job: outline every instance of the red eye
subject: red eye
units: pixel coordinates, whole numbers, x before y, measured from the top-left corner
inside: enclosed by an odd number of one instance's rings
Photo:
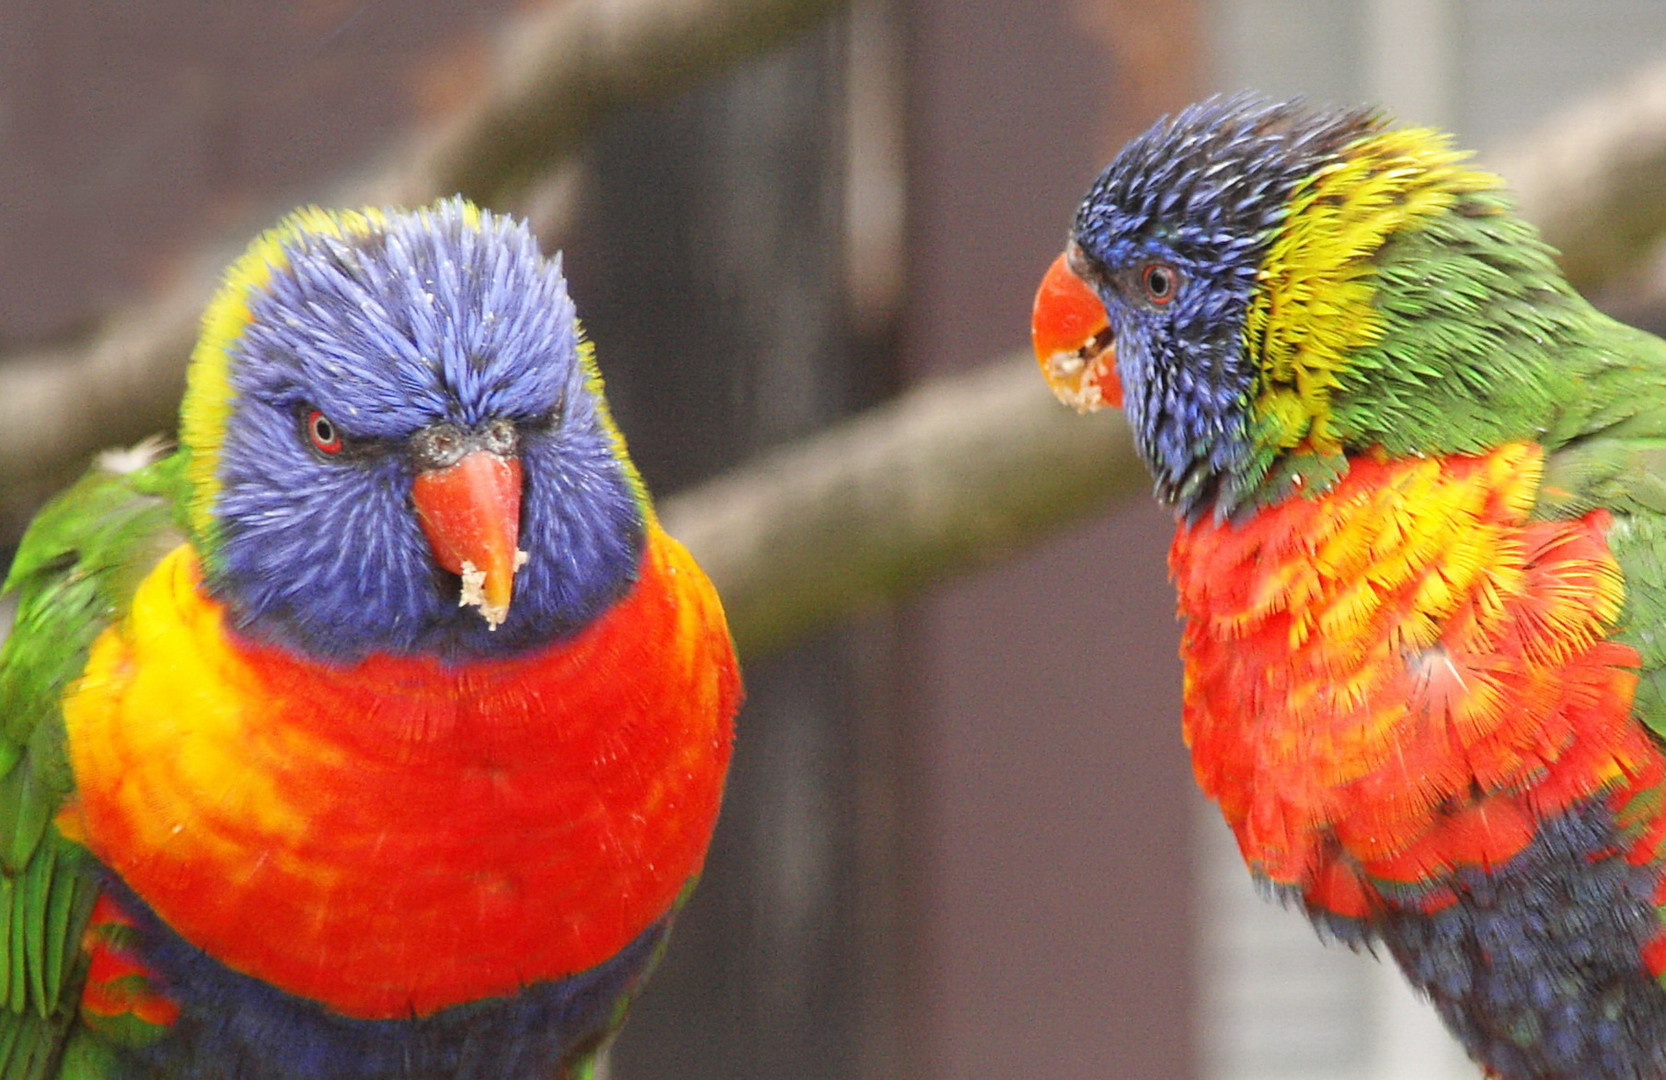
[[[331,421],[320,411],[315,409],[308,413],[304,423],[305,431],[313,446],[322,453],[332,455],[340,452],[343,448],[342,437]]]
[[[1149,263],[1142,268],[1140,277],[1141,285],[1148,300],[1154,305],[1165,305],[1173,299],[1179,288],[1179,275],[1173,268],[1163,263]]]

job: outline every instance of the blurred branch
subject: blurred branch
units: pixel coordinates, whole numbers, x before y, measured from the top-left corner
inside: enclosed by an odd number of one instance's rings
[[[1562,265],[1580,290],[1592,293],[1629,271],[1652,252],[1666,228],[1666,61],[1641,70],[1627,81],[1553,115],[1525,139],[1486,157],[1488,167],[1502,174],[1519,197],[1523,214],[1540,227],[1546,239],[1562,252]]]
[[[843,0],[567,0],[534,10],[506,24],[486,87],[435,129],[419,132],[371,171],[352,179],[324,200],[334,204],[417,204],[458,191],[499,207],[575,148],[613,109],[680,88],[739,60],[762,52],[845,6]],[[172,287],[142,307],[116,314],[88,341],[0,357],[0,537],[14,535],[31,507],[78,472],[98,449],[172,427],[197,319],[224,266],[253,232],[269,222],[251,222],[235,242],[202,253]]]
[[[0,542],[15,537],[32,507],[79,472],[100,448],[134,442],[152,432],[172,429],[183,386],[184,365],[195,336],[198,317],[225,258],[190,275],[190,280],[154,298],[149,305],[118,314],[88,343],[9,355],[0,364]]]
[[[506,27],[486,91],[433,132],[417,140],[379,176],[367,181],[343,202],[412,204],[457,191],[487,205],[502,206],[579,146],[604,117],[623,106],[660,97],[778,43],[845,7],[847,0],[565,0],[513,21]]]
[[[792,446],[776,450],[661,505],[666,528],[688,546],[718,586],[740,651],[754,656],[841,616],[862,612],[928,582],[1008,555],[1046,531],[1150,487],[1119,411],[1080,417],[1051,397],[1028,355],[1006,358],[969,374],[926,382],[893,401]]]

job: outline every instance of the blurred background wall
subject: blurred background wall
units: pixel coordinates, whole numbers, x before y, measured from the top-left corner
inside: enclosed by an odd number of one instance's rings
[[[730,796],[704,881],[613,1059],[618,1080],[1115,1078],[1119,1080],[1428,1080],[1475,1075],[1411,997],[1372,960],[1318,948],[1303,921],[1257,900],[1215,816],[1194,797],[1178,733],[1178,675],[1163,514],[1140,499],[1045,539],[1005,563],[752,661]],[[1248,87],[1337,101],[1383,100],[1409,119],[1447,125],[1484,151],[1525,133],[1549,111],[1666,52],[1666,6],[1644,0],[858,0],[782,46],[666,98],[616,111],[578,154],[512,204],[561,250],[619,418],[652,489],[662,497],[869,407],[922,380],[966,370],[1023,346],[1033,283],[1061,243],[1077,197],[1120,142],[1163,111],[1210,90]],[[0,7],[0,360],[69,343],[204,261],[224,261],[251,227],[377,160],[399,132],[452,110],[484,76],[495,33],[530,4],[504,0],[305,0],[301,4],[15,0]]]

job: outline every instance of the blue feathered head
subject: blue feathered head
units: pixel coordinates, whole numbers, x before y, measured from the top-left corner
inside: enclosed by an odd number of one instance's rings
[[[344,662],[374,651],[429,653],[458,660],[523,651],[580,628],[630,587],[651,511],[602,398],[601,385],[556,259],[545,258],[525,225],[451,198],[419,211],[298,212],[262,237],[234,264],[207,315],[190,370],[181,428],[191,487],[189,517],[209,587],[245,634]]]
[[[1109,321],[1098,347],[1108,358],[1113,338],[1115,371],[1078,353],[1079,337],[1057,351],[1037,337],[1045,372],[1061,396],[1087,408],[1118,392],[1161,498],[1189,513],[1204,505],[1229,506],[1242,494],[1232,486],[1254,471],[1250,410],[1260,360],[1246,339],[1246,316],[1258,289],[1264,257],[1288,214],[1293,191],[1335,159],[1344,146],[1381,127],[1377,114],[1360,110],[1319,111],[1298,102],[1275,103],[1249,94],[1208,99],[1160,121],[1128,144],[1092,185],[1077,214],[1059,276],[1079,278],[1093,294],[1080,302]],[[1038,299],[1038,321],[1049,317]]]

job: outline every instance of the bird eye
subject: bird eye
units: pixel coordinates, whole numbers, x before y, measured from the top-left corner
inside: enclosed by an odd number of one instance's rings
[[[343,448],[343,438],[334,425],[321,411],[314,409],[307,414],[304,420],[304,430],[313,447],[320,452],[329,455],[338,454]]]
[[[1173,268],[1163,263],[1148,263],[1141,270],[1140,279],[1146,298],[1154,305],[1165,305],[1173,299],[1179,287],[1179,275]]]

